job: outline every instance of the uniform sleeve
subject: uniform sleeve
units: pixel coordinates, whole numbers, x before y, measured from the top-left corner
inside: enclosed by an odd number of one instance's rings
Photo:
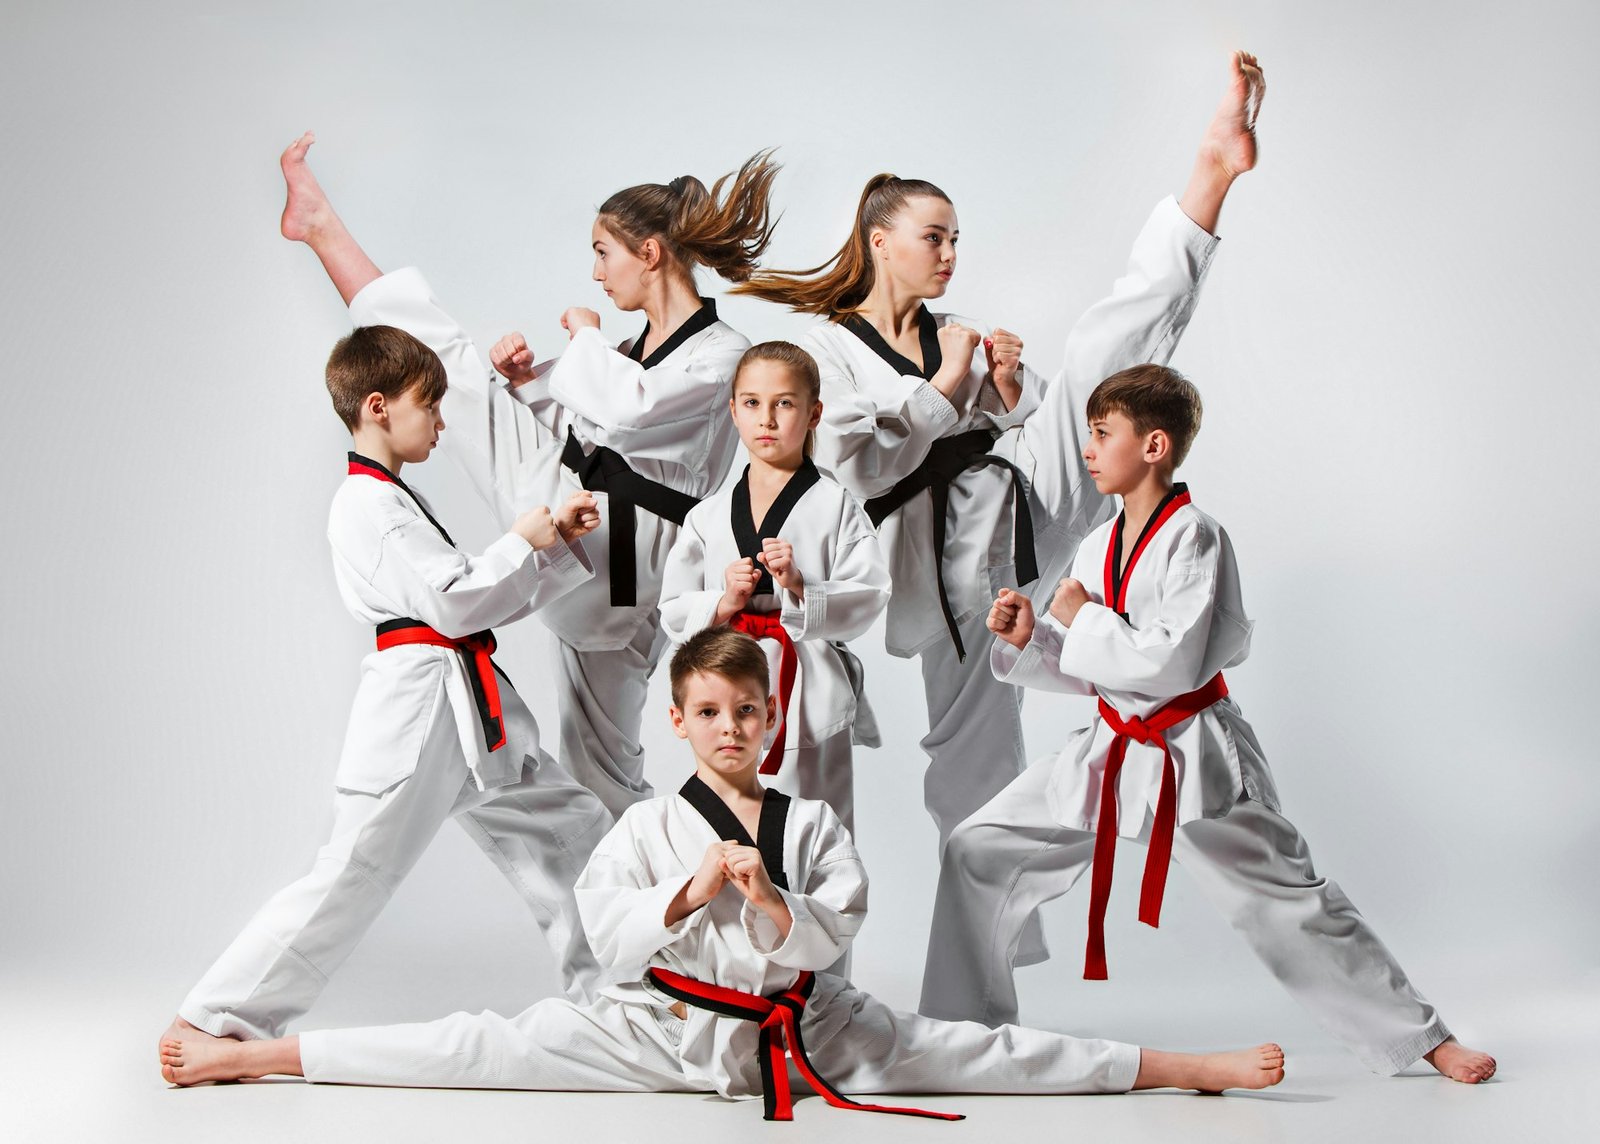
[[[779,588],[780,621],[794,640],[814,639],[847,641],[863,634],[886,608],[892,585],[878,536],[858,503],[847,494],[843,499],[837,546],[831,566],[814,579],[803,566],[800,570],[804,580],[803,599],[798,599],[785,589]]]
[[[582,328],[544,378],[550,400],[559,403],[574,419],[578,434],[591,443],[607,446],[632,459],[655,459],[696,471],[710,465],[717,429],[728,421],[729,382],[745,347],[743,339],[715,329],[709,332],[682,366],[663,365],[648,369],[609,346],[595,328]]]
[[[959,421],[958,411],[933,385],[918,377],[875,371],[872,378],[858,378],[818,337],[808,335],[804,345],[816,357],[820,372],[823,406],[822,423],[816,436],[816,463],[863,501],[888,491],[921,463],[933,443]]]
[[[753,951],[775,963],[796,970],[821,970],[833,964],[846,950],[866,917],[867,876],[846,828],[824,804],[824,818],[818,833],[818,854],[803,892],[779,889],[793,919],[788,936],[780,939],[776,925],[756,907],[746,901],[742,913],[743,926]]]
[[[1092,511],[1105,501],[1084,475],[1080,457],[1088,397],[1102,380],[1121,369],[1147,362],[1165,364],[1170,358],[1194,311],[1202,281],[1219,242],[1186,216],[1171,196],[1158,203],[1133,245],[1124,275],[1114,282],[1108,295],[1085,312],[1068,335],[1062,369],[1046,388],[1038,409],[1026,419],[1023,436],[1037,463],[1033,485],[1051,516],[1069,519],[1082,514],[1087,500]]]
[[[991,655],[991,669],[997,680],[1019,686],[1070,694],[1094,694],[1093,686],[1062,671],[1059,663],[1064,629],[1049,615],[1040,615],[1029,642],[1022,650],[998,638],[994,640]]]
[[[997,390],[991,381],[986,381],[980,393],[979,407],[988,417],[994,428],[1002,433],[1024,423],[1040,406],[1048,387],[1047,379],[1022,362],[1020,369],[1022,386],[1018,401],[1010,410],[1006,410]]]
[[[667,908],[693,875],[676,869],[669,877],[658,873],[640,846],[636,829],[641,820],[637,808],[630,808],[596,849],[575,884],[575,897],[585,932],[598,963],[618,981],[641,980],[655,955],[705,925],[709,909],[695,910],[669,928],[664,922]]]
[[[580,544],[573,548],[560,541],[537,553],[521,536],[508,532],[477,557],[469,556],[447,543],[426,517],[405,505],[388,501],[380,507],[378,542],[368,559],[353,558],[337,536],[331,537],[345,564],[383,598],[392,602],[397,613],[419,619],[450,639],[458,638],[508,622],[542,607],[589,579],[593,574]]]
[[[556,439],[547,427],[540,425],[530,409],[515,399],[486,363],[462,327],[440,307],[423,275],[416,268],[406,268],[380,277],[361,290],[350,303],[350,315],[356,326],[391,325],[406,331],[434,350],[445,366],[449,385],[441,409],[447,427],[441,435],[442,450],[461,468],[502,525],[508,525],[519,512],[548,500],[549,491],[538,487],[533,454]]]
[[[1136,630],[1104,604],[1090,602],[1081,607],[1064,637],[1058,666],[1063,673],[1094,683],[1098,688],[1158,696],[1180,695],[1204,684],[1206,656],[1215,608],[1220,547],[1215,533],[1194,521],[1177,542],[1164,577],[1159,615]]]
[[[706,587],[711,570],[706,567],[705,542],[700,530],[703,514],[696,510],[691,510],[670,551],[664,571],[660,600],[660,611],[664,630],[674,643],[680,643],[713,623],[723,591]]]

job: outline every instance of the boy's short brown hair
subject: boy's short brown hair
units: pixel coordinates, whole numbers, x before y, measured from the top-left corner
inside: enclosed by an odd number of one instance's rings
[[[763,699],[769,694],[769,671],[766,657],[756,640],[745,634],[724,626],[702,629],[682,644],[673,655],[669,668],[672,703],[681,709],[684,698],[684,689],[689,678],[698,674],[711,674],[738,681],[749,680],[758,683]]]
[[[1113,412],[1120,412],[1132,422],[1135,432],[1140,436],[1160,428],[1170,437],[1173,470],[1182,464],[1200,428],[1203,410],[1200,394],[1194,385],[1177,371],[1161,365],[1143,364],[1120,371],[1103,380],[1091,394],[1087,407],[1087,419],[1091,423]]]
[[[336,412],[349,431],[359,426],[361,405],[369,394],[376,392],[389,400],[415,388],[419,400],[431,404],[441,399],[447,389],[447,376],[442,362],[431,349],[406,332],[392,326],[377,325],[357,328],[334,345],[326,366],[326,383]]]

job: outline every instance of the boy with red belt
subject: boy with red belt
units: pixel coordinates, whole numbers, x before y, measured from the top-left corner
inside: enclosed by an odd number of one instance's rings
[[[1001,680],[1049,690],[1099,696],[1099,716],[1054,758],[1038,761],[956,829],[946,847],[925,972],[921,1013],[1000,1025],[1018,1017],[1012,965],[1024,921],[1041,903],[1066,893],[1092,864],[1086,979],[1107,977],[1103,927],[1118,836],[1147,840],[1139,919],[1157,925],[1170,858],[1182,862],[1285,987],[1376,1072],[1394,1073],[1423,1058],[1451,1079],[1475,1084],[1494,1075],[1494,1058],[1460,1046],[1338,886],[1316,874],[1304,841],[1280,811],[1273,779],[1253,731],[1229,695],[1222,671],[1246,658],[1252,626],[1243,610],[1237,566],[1227,533],[1172,478],[1201,424],[1200,396],[1184,377],[1161,365],[1141,365],[1106,378],[1090,397],[1084,460],[1099,492],[1123,497],[1123,513],[1087,536],[1041,621],[1024,595],[1004,589],[991,609],[992,669]]]
[[[458,549],[422,499],[400,478],[401,466],[426,460],[445,426],[438,410],[446,387],[445,368],[432,350],[398,328],[360,327],[335,346],[326,371],[332,403],[354,438],[346,478],[333,498],[328,531],[341,598],[360,622],[374,629],[377,649],[366,658],[335,780],[335,823],[310,872],[269,900],[183,1002],[167,1035],[204,1039],[277,1037],[310,1007],[445,820],[454,816],[525,899],[555,954],[568,995],[586,1000],[597,985],[598,970],[582,932],[572,887],[590,853],[612,822],[608,811],[543,751],[532,715],[490,658],[495,646],[491,629],[543,607],[593,576],[579,538],[599,523],[591,493],[578,492],[555,514],[542,505],[519,516],[508,533],[475,558]]]
[[[1275,1044],[1219,1054],[1176,1054],[1022,1028],[938,1021],[893,1010],[821,968],[836,962],[860,928],[866,909],[866,877],[849,835],[827,804],[762,789],[758,776],[764,735],[777,719],[766,657],[754,639],[723,627],[691,635],[672,659],[673,726],[694,752],[696,772],[677,794],[634,804],[598,846],[577,886],[588,939],[613,981],[587,1006],[552,997],[513,1017],[461,1013],[430,1023],[308,1033],[271,1042],[169,1040],[163,1047],[165,1075],[177,1085],[282,1072],[324,1082],[414,1086],[611,1091],[712,1091],[735,1098],[764,1095],[768,1119],[791,1118],[788,1058],[805,1082],[835,1106],[952,1119],[954,1114],[856,1102],[844,1092],[1087,1093],[1150,1087],[1262,1088],[1282,1080],[1282,1053]]]

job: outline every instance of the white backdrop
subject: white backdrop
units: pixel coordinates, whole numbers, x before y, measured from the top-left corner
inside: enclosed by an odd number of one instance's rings
[[[1185,476],[1235,539],[1257,635],[1251,661],[1228,675],[1322,868],[1340,881],[1455,1025],[1486,1034],[1485,1001],[1511,976],[1594,987],[1600,930],[1592,881],[1600,792],[1590,720],[1596,683],[1593,510],[1585,493],[1600,406],[1588,344],[1597,307],[1595,10],[1582,4],[1521,4],[1467,20],[1447,5],[1131,4],[472,4],[445,18],[438,3],[58,5],[11,2],[0,60],[4,141],[5,516],[0,969],[13,986],[112,989],[146,1007],[152,1039],[186,988],[267,894],[304,869],[329,824],[330,781],[368,633],[339,606],[322,530],[347,443],[321,389],[321,362],[348,320],[310,251],[280,240],[278,151],[308,126],[319,132],[312,164],[356,235],[385,269],[416,263],[483,344],[513,327],[554,353],[564,306],[594,305],[614,341],[643,323],[609,309],[588,275],[592,208],[617,187],[692,172],[708,181],[762,146],[780,147],[778,266],[821,262],[844,239],[861,183],[879,169],[937,181],[956,201],[964,242],[948,308],[1022,332],[1031,364],[1053,372],[1069,324],[1109,285],[1152,202],[1182,187],[1235,45],[1258,52],[1269,78],[1259,169],[1235,186],[1206,293],[1176,361],[1203,389],[1208,415]],[[1025,1019],[1126,1037],[1157,1037],[1178,1015],[1220,1036],[1315,1034],[1179,873],[1159,933],[1135,925],[1131,854],[1113,908],[1110,984],[1078,981],[1085,900],[1077,893],[1047,914],[1058,961],[1023,973]],[[513,894],[449,826],[314,1015],[315,1023],[428,1016],[459,1006],[516,1009],[551,985],[549,960]],[[934,874],[933,830],[920,808],[922,699],[916,664],[888,659],[877,634],[858,643],[888,742],[859,756],[860,844],[874,877],[875,911],[857,948],[857,980],[894,1003],[915,1003]],[[532,622],[504,632],[505,664],[554,739],[547,635]],[[412,474],[465,543],[493,538],[480,504],[442,457]],[[1026,706],[1030,754],[1048,754],[1086,709],[1039,695]],[[648,773],[665,790],[687,773],[655,681]],[[763,303],[729,300],[720,312],[752,339],[795,335],[805,323]]]

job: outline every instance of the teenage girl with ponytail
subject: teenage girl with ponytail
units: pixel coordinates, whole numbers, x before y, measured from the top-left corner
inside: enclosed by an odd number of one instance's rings
[[[736,289],[824,319],[803,340],[821,369],[823,409],[815,462],[865,502],[887,549],[893,587],[887,622],[887,650],[900,657],[920,656],[929,718],[925,802],[944,841],[955,826],[1008,784],[1025,765],[1018,689],[997,681],[990,669],[986,615],[998,589],[1023,584],[1046,600],[1081,539],[1115,508],[1086,478],[1079,451],[1087,395],[1102,378],[1131,364],[1167,361],[1191,315],[1216,239],[1212,233],[1232,179],[1255,164],[1254,120],[1265,86],[1253,56],[1234,53],[1225,97],[1206,134],[1184,197],[1160,202],[1133,246],[1127,273],[1077,324],[1068,339],[1063,367],[1052,382],[1021,363],[1022,342],[1015,334],[928,309],[924,302],[942,297],[956,266],[957,220],[950,198],[932,183],[882,174],[869,181],[860,198],[853,234],[832,259],[808,271],[758,273]],[[1044,958],[1036,923],[1025,934],[1017,965]]]
[[[442,310],[416,268],[382,273],[339,220],[306,163],[310,133],[286,150],[281,162],[289,189],[282,233],[313,247],[358,326],[386,324],[406,330],[440,354],[449,376],[442,443],[503,521],[527,505],[553,503],[579,487],[595,491],[602,525],[583,540],[596,575],[541,615],[559,645],[560,762],[616,815],[653,792],[644,779],[639,730],[649,677],[666,642],[657,608],[663,565],[687,510],[721,485],[732,463],[738,437],[726,412],[733,372],[749,341],[718,318],[714,303],[697,292],[693,273],[700,265],[735,283],[749,278],[773,233],[768,200],[778,167],[762,152],[708,188],[693,176],[627,188],[604,200],[593,226],[594,278],[619,310],[645,313],[644,331],[614,348],[602,338],[596,311],[571,307],[559,319],[570,340],[558,360],[537,365],[522,333],[507,334],[490,351],[497,378],[459,324]]]

